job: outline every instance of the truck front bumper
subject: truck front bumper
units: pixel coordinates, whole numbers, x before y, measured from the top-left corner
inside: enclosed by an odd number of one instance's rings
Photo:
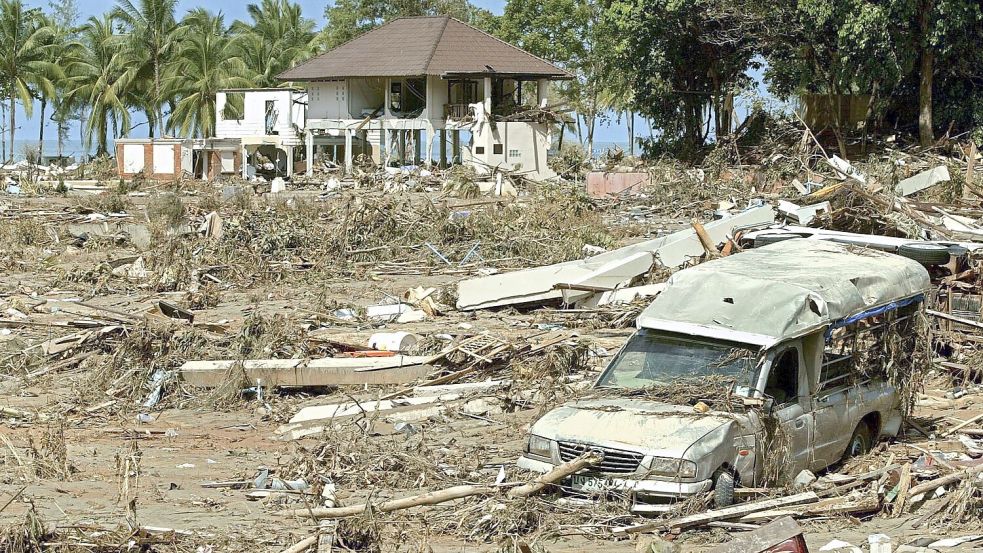
[[[669,501],[683,499],[693,495],[705,492],[711,489],[713,484],[712,480],[706,480],[691,482],[683,482],[647,479],[637,479],[609,476],[605,475],[606,486],[615,491],[625,491],[633,493],[634,498],[632,508],[632,512],[648,512],[665,510],[664,505]],[[523,455],[518,459],[517,464],[520,468],[541,473],[545,473],[555,468],[555,465],[549,462],[533,459]],[[661,502],[664,506],[652,506],[646,502]]]

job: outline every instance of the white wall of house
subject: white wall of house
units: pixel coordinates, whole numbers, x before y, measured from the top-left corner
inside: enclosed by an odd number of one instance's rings
[[[518,172],[535,180],[543,180],[554,177],[555,173],[547,166],[547,153],[551,144],[551,137],[547,125],[538,123],[520,122],[498,122],[493,130],[487,123],[473,133],[471,147],[464,150],[464,164],[473,164],[479,173],[487,172],[496,167],[511,171]]]
[[[304,103],[308,100],[305,93],[287,89],[270,89],[266,90],[231,91],[219,92],[216,96],[216,138],[238,138],[268,135],[266,126],[267,114],[267,102],[272,102],[275,118],[272,130],[285,142],[299,144],[301,139],[295,128],[304,129],[306,116]],[[224,115],[227,100],[229,94],[242,94],[244,107],[239,119],[226,119]]]
[[[308,117],[314,119],[349,119],[348,99],[349,95],[348,86],[345,80],[330,80],[332,81],[313,82],[308,85],[308,97],[310,102],[308,108]]]

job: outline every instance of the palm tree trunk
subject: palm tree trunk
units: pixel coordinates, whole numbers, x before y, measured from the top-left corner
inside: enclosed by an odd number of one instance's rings
[[[103,120],[101,125],[99,127],[99,131],[97,153],[96,152],[97,157],[105,156],[108,154],[107,121]]]
[[[9,132],[10,154],[7,160],[9,161],[13,161],[15,146],[14,148],[15,130],[15,94],[13,90],[10,92],[9,103],[9,122],[10,128]]]
[[[160,63],[155,54],[154,69],[154,80],[155,92],[154,105],[159,133],[158,136],[163,137],[164,135],[162,107],[162,100],[160,74]]]
[[[41,158],[43,157],[44,149],[45,114],[47,101],[45,97],[42,95],[40,102],[41,107],[39,125],[39,134],[38,157],[37,163],[41,164]]]

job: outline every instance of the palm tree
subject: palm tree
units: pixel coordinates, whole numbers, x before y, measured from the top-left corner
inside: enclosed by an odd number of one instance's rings
[[[62,71],[51,59],[50,52],[54,47],[52,41],[53,31],[40,16],[41,12],[37,9],[26,9],[21,0],[0,0],[0,42],[3,46],[0,50],[0,78],[4,79],[9,105],[9,131],[10,153],[3,152],[5,159],[10,160],[13,156],[16,125],[16,102],[20,101],[27,116],[32,116],[34,95],[31,90],[32,86],[41,95],[54,96],[54,81],[65,76]]]
[[[97,155],[106,155],[108,151],[108,128],[111,124],[116,132],[125,134],[130,125],[130,115],[128,103],[133,81],[139,72],[132,53],[126,48],[126,36],[116,33],[117,21],[108,13],[99,18],[90,17],[81,30],[79,36],[80,47],[69,62],[68,97],[70,103],[89,107],[83,126],[87,150],[95,134],[97,142]]]
[[[160,134],[163,135],[164,127],[163,105],[166,99],[164,92],[164,78],[165,68],[171,60],[176,48],[175,31],[177,26],[174,14],[177,0],[135,0],[119,0],[112,14],[127,27],[129,39],[129,47],[143,55],[143,69],[148,70],[151,79],[148,102],[148,118],[151,122],[151,128],[156,125]]]
[[[261,4],[249,4],[246,8],[252,22],[234,21],[232,29],[240,56],[249,69],[256,77],[254,86],[263,87],[276,87],[284,84],[276,81],[276,75],[311,56],[314,51],[314,41],[317,36],[314,20],[303,17],[300,5],[286,0],[262,0]]]
[[[222,14],[214,15],[200,8],[189,12],[182,22],[177,54],[165,80],[165,86],[170,96],[175,98],[176,102],[170,116],[168,127],[183,136],[193,135],[207,137],[214,136],[216,114],[216,96],[219,90],[252,86],[253,82],[248,77],[249,73],[244,63],[237,55],[236,46],[230,38]]]

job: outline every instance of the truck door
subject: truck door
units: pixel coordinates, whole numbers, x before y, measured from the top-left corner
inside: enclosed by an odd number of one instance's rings
[[[789,466],[786,475],[790,480],[800,471],[809,467],[812,454],[813,433],[815,428],[810,399],[802,355],[797,345],[790,345],[778,351],[772,359],[764,390],[765,395],[774,400],[773,411],[780,429],[764,452],[764,462],[766,467],[769,461],[769,456],[781,455],[787,446]],[[772,459],[777,462],[781,459]]]

